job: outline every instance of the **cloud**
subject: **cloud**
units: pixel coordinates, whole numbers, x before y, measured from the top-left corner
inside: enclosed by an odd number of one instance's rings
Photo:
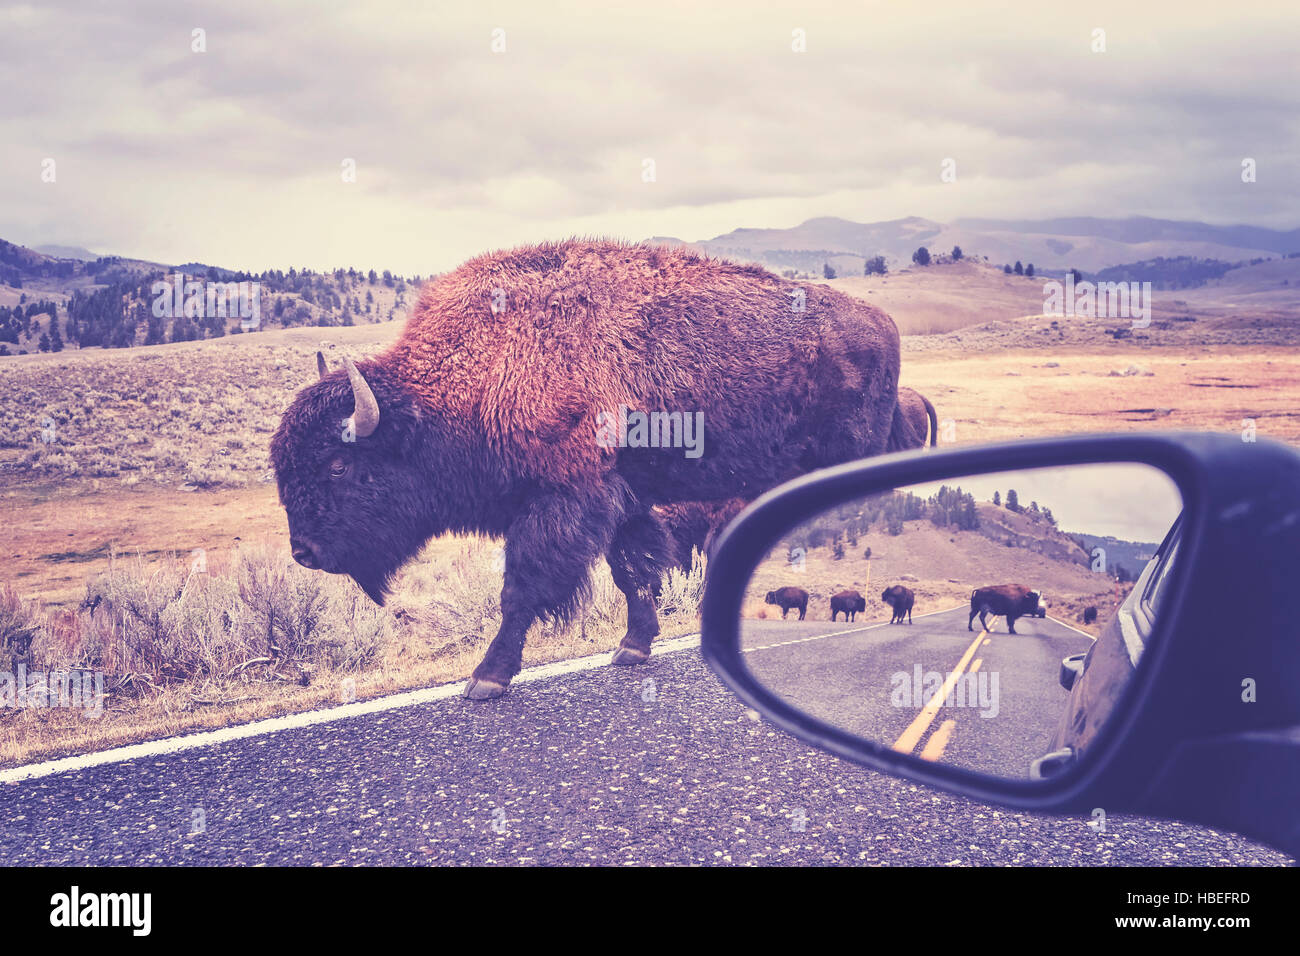
[[[820,214],[862,219],[1149,215],[1292,227],[1300,220],[1300,138],[1291,46],[1300,12],[1286,5],[1186,6],[1162,15],[1130,3],[1090,4],[1086,18],[1034,4],[929,3],[923,7],[677,3],[630,5],[509,3],[454,9],[404,2],[337,4],[234,2],[201,9],[146,0],[91,7],[53,1],[0,11],[0,143],[0,235],[16,241],[73,243],[152,258],[251,267],[374,265],[411,273],[443,270],[486,248],[578,232],[701,239],[741,226],[788,226]],[[1259,163],[1259,182],[1240,183],[1240,162],[1249,155]],[[957,183],[938,180],[944,158],[957,161]],[[56,159],[57,182],[40,182],[40,162]],[[206,30],[207,53],[191,52],[193,29]],[[357,183],[342,182],[343,159],[357,161]],[[1106,53],[1091,52],[1092,30],[1106,30]],[[791,51],[795,29],[805,30],[807,53]],[[504,30],[505,52],[492,52],[493,29]],[[654,160],[655,181],[642,181],[646,159]]]

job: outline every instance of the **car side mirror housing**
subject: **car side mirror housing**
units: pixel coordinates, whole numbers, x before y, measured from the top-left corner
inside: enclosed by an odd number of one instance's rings
[[[1234,830],[1296,855],[1300,848],[1300,454],[1279,443],[1204,433],[1150,433],[1070,437],[886,456],[808,474],[761,496],[725,530],[711,557],[702,611],[702,654],[737,696],[775,725],[843,759],[982,800],[1034,812],[1088,815],[1095,809],[1169,817]],[[1110,577],[1092,577],[1107,546],[1129,563]],[[1004,495],[1007,475],[1022,486],[1009,503]]]

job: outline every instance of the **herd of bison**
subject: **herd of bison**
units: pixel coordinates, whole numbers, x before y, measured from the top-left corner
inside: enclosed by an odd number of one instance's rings
[[[1015,622],[1020,617],[1037,615],[1041,593],[1021,585],[1009,584],[974,589],[971,594],[968,630],[973,630],[972,622],[978,616],[984,629],[988,629],[988,615],[1006,617],[1009,633],[1016,634]],[[805,620],[810,594],[802,588],[787,586],[766,593],[765,604],[781,607],[783,620],[787,618],[790,611],[798,609],[798,620]],[[915,597],[913,590],[901,585],[893,585],[882,592],[881,601],[892,608],[891,624],[911,623]],[[866,599],[857,590],[844,590],[830,597],[831,621],[836,621],[839,614],[843,613],[847,622],[854,622],[857,614],[866,611]],[[1096,614],[1095,608],[1089,608],[1094,621]]]

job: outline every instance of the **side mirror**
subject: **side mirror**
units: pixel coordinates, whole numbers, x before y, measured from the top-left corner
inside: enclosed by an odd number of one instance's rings
[[[1216,435],[1149,434],[1079,437],[878,458],[807,475],[759,498],[722,535],[710,564],[703,609],[703,656],[743,700],[785,731],[852,761],[979,799],[1027,810],[1058,813],[1135,812],[1227,827],[1294,853],[1300,848],[1300,624],[1300,456],[1285,446]]]

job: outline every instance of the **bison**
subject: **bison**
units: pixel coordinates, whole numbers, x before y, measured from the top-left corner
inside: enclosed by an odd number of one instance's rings
[[[908,623],[912,623],[911,614],[914,604],[914,591],[902,585],[894,585],[882,592],[881,601],[892,608],[893,612],[890,623],[902,623],[905,616]]]
[[[1086,626],[1096,622],[1098,615],[1098,609],[1094,606],[1090,606],[1084,609],[1082,621]]]
[[[775,591],[766,592],[765,604],[781,606],[782,610],[782,618],[786,619],[790,609],[799,608],[799,620],[804,620],[809,598],[808,592],[797,587],[787,586]]]
[[[888,450],[897,451],[926,447],[927,432],[930,446],[937,447],[937,415],[933,405],[922,395],[911,388],[899,387],[898,392],[898,415],[893,422]]]
[[[656,510],[664,524],[672,547],[673,566],[683,571],[691,571],[693,552],[697,550],[707,558],[710,554],[721,531],[748,503],[743,499],[734,498],[721,502],[686,502],[657,506]]]
[[[402,334],[388,350],[371,359],[328,371],[294,397],[271,441],[271,459],[296,561],[308,568],[349,575],[375,602],[382,603],[396,573],[431,538],[451,531],[505,538],[502,624],[464,690],[474,700],[501,696],[520,667],[526,632],[536,619],[568,620],[588,587],[591,565],[603,556],[628,603],[628,628],[611,662],[632,665],[646,660],[659,627],[653,592],[673,554],[656,505],[752,497],[812,469],[883,453],[901,413],[898,407],[899,335],[885,312],[823,285],[800,287],[757,266],[732,263],[677,248],[599,240],[567,240],[481,255],[424,286]]]
[[[846,590],[833,595],[830,600],[830,605],[832,613],[832,621],[835,621],[838,613],[843,612],[847,621],[854,621],[857,613],[866,612],[866,602],[862,595],[855,590]]]
[[[970,614],[968,620],[968,630],[973,630],[971,623],[977,614],[984,629],[989,630],[985,615],[1006,616],[1009,633],[1015,634],[1014,622],[1018,617],[1035,615],[1038,609],[1039,593],[1019,585],[1009,584],[975,589],[971,595]]]
[[[707,558],[720,531],[749,503],[745,499],[735,498],[722,502],[684,502],[660,506],[656,509],[664,522],[672,544],[674,565],[685,572],[691,570],[693,550],[698,550]],[[928,434],[931,447],[937,445],[937,419],[934,407],[923,395],[909,388],[901,387],[897,390],[899,414],[893,417],[886,451],[898,451],[925,447]]]

